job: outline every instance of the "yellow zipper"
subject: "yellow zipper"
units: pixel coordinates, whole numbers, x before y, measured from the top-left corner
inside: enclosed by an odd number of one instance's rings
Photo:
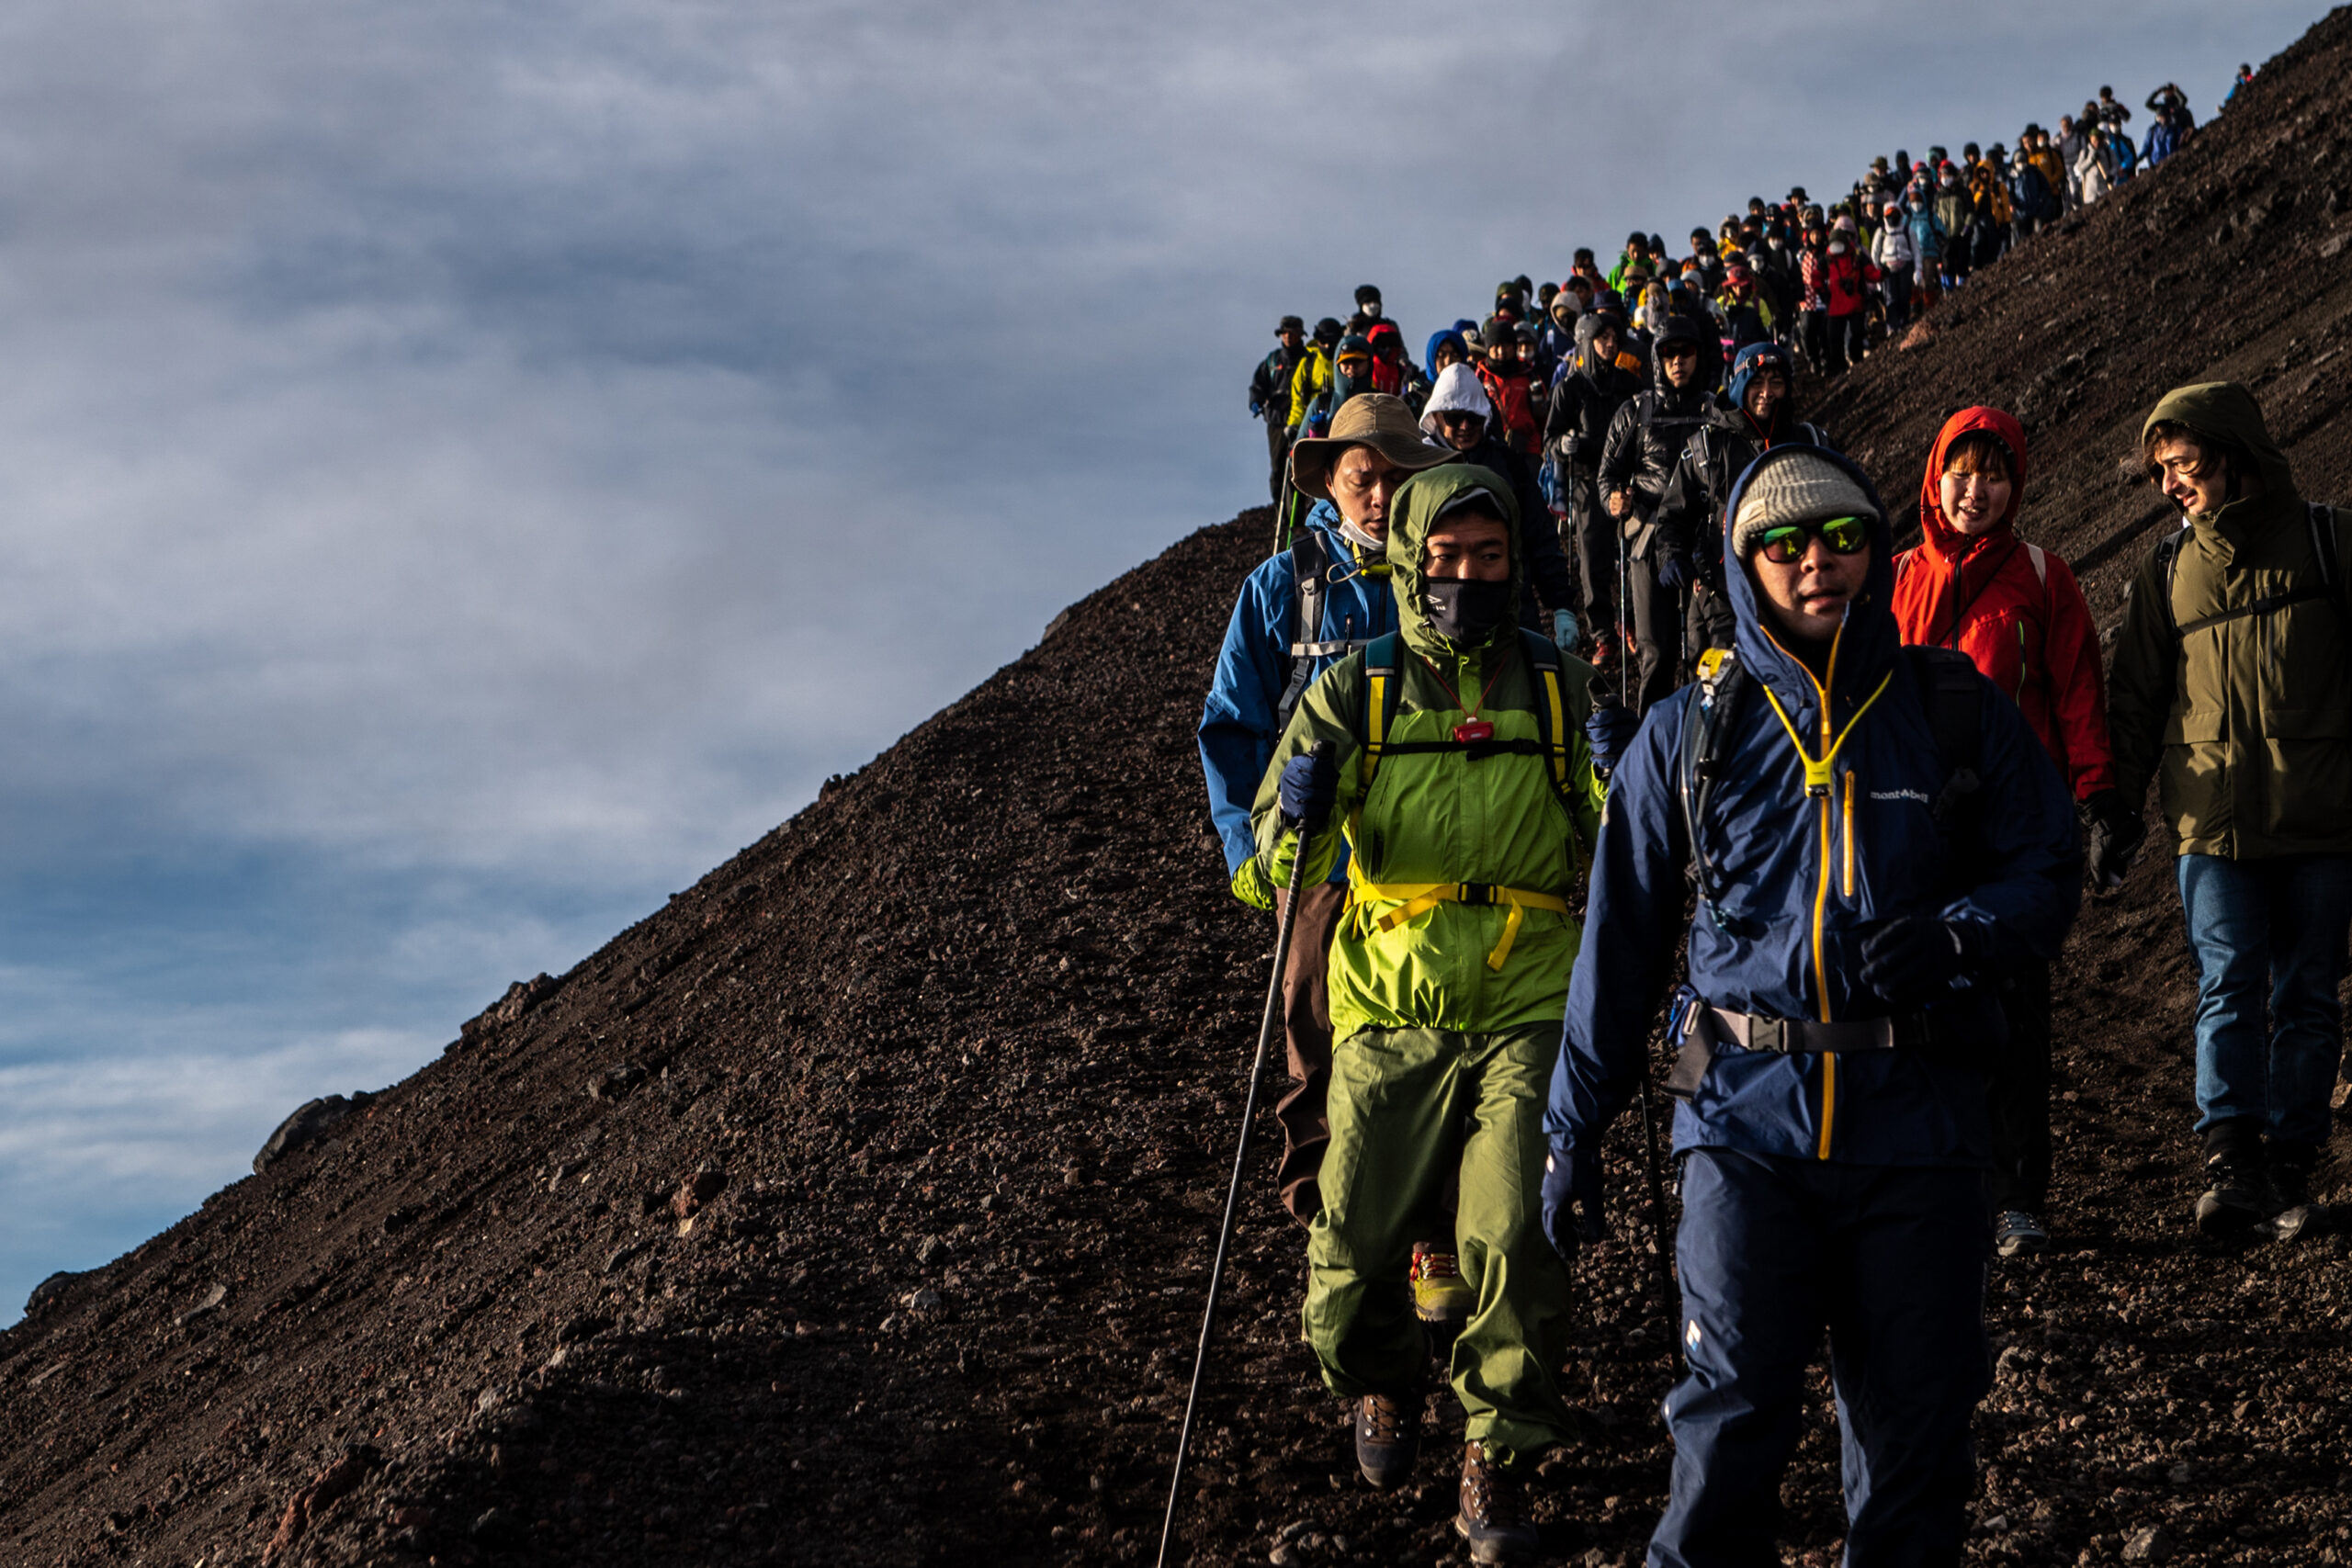
[[[1812,942],[1817,1004],[1821,1022],[1833,1021],[1825,954],[1826,908],[1832,886],[1835,863],[1832,796],[1836,792],[1834,765],[1838,752],[1870,708],[1892,682],[1892,669],[1857,710],[1842,734],[1833,734],[1830,704],[1838,652],[1842,645],[1842,623],[1833,640],[1823,681],[1815,681],[1802,661],[1790,657],[1815,684],[1820,717],[1821,758],[1809,757],[1794,727],[1768,683],[1758,682],[1800,757],[1808,793],[1816,798],[1819,829],[1818,875],[1813,919]],[[1826,1161],[1829,1156],[1836,1109],[1836,1053],[1820,1052],[1821,1101],[1816,1158]],[[1847,880],[1850,897],[1853,874],[1851,845],[1851,772],[1849,768],[1845,807],[1847,817]]]
[[[1855,775],[1850,766],[1843,775],[1843,896],[1850,902],[1856,896],[1856,863],[1854,828]]]
[[[1822,1074],[1822,1090],[1820,1127],[1816,1154],[1817,1160],[1826,1161],[1829,1157],[1836,1105],[1836,1073],[1837,1053],[1825,1052],[1818,1055]]]

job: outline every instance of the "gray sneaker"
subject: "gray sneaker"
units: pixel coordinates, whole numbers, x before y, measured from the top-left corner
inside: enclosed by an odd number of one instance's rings
[[[2047,1247],[2050,1237],[2046,1228],[2035,1213],[2028,1211],[2014,1209],[2003,1212],[1997,1218],[1994,1234],[1994,1243],[1999,1257],[2009,1258],[2037,1254]]]

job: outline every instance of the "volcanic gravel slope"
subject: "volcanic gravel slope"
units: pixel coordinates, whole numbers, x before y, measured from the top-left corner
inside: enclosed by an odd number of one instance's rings
[[[1270,921],[1232,903],[1204,818],[1191,729],[1234,588],[1270,536],[1261,511],[1203,531],[1072,609],[1034,650],[563,977],[518,988],[423,1072],[130,1255],[64,1285],[0,1341],[0,1556],[8,1562],[401,1563],[1098,1562],[1149,1556],[1272,938]],[[2347,1555],[2346,1240],[2220,1249],[2191,1235],[2190,966],[2160,853],[2113,904],[2088,907],[2060,969],[2059,1244],[2042,1259],[1992,1270],[1998,1382],[1979,1420],[1983,1472],[1972,1562],[2330,1562]],[[2034,437],[2026,531],[2084,563],[2095,611],[2109,623],[2164,511],[2115,461],[2166,386],[2226,375],[2255,386],[2312,494],[2352,502],[2344,410],[2352,387],[2352,17],[2336,12],[2286,54],[2175,163],[1985,273],[1934,319],[1933,343],[1872,359],[1815,409],[1904,504],[1940,418],[1976,400],[2016,408]],[[1441,1435],[1410,1494],[1374,1497],[1354,1479],[1346,1425],[1295,1341],[1302,1239],[1272,1202],[1261,1144],[1183,1517],[1192,1562],[1417,1562],[1451,1558],[1452,1450]],[[1566,1378],[1581,1436],[1544,1467],[1537,1508],[1563,1561],[1634,1562],[1667,1486],[1650,1240],[1629,1127],[1611,1154],[1617,1235],[1577,1268],[1579,1328]],[[1835,1416],[1819,1379],[1786,1499],[1792,1562],[1836,1558]]]

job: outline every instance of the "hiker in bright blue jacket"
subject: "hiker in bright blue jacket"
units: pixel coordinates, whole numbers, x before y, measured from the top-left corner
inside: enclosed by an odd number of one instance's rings
[[[1236,895],[1261,908],[1273,908],[1277,895],[1260,871],[1250,811],[1292,708],[1317,675],[1353,649],[1398,628],[1384,557],[1388,496],[1409,475],[1455,457],[1453,450],[1426,442],[1403,400],[1383,393],[1353,398],[1335,414],[1330,435],[1296,442],[1290,459],[1291,484],[1316,503],[1300,525],[1294,546],[1260,564],[1239,592],[1197,731],[1214,823]],[[1326,964],[1330,936],[1344,904],[1345,852],[1325,885],[1302,894],[1283,987],[1291,1089],[1275,1106],[1286,1140],[1276,1179],[1285,1207],[1303,1224],[1321,1206],[1316,1175],[1328,1134],[1323,1113],[1331,1047]],[[1301,627],[1300,566],[1313,568],[1321,586],[1321,612],[1313,628]]]
[[[1800,1438],[1805,1371],[1826,1326],[1841,1417],[1852,1563],[1957,1562],[1973,1482],[1969,1417],[1990,1382],[1982,1298],[1988,1238],[1982,1188],[1990,1145],[1984,1064],[2001,1028],[1994,982],[2010,960],[2054,955],[2074,915],[2080,868],[2074,810],[2054,766],[2017,707],[1962,659],[1898,647],[1886,513],[1859,467],[1823,448],[1787,444],[1760,455],[1727,498],[1724,576],[1736,620],[1735,675],[1720,665],[1651,709],[1612,775],[1547,1117],[1546,1229],[1564,1254],[1600,1235],[1601,1138],[1646,1076],[1645,1045],[1682,931],[1691,833],[1681,787],[1683,731],[1714,706],[1713,783],[1694,801],[1702,895],[1668,1032],[1678,1043],[1673,1147],[1685,1160],[1677,1251],[1687,1373],[1666,1403],[1675,1450],[1670,1502],[1650,1546],[1652,1568],[1769,1562],[1782,1472]],[[1954,775],[1973,762],[1982,786],[1937,808]]]
[[[1453,327],[1434,332],[1428,340],[1424,361],[1428,377],[1433,386],[1447,366],[1457,363],[1474,363],[1474,356],[1462,332]]]

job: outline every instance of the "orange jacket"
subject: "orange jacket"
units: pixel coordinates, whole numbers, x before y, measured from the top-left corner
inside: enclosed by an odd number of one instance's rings
[[[2025,480],[2026,439],[2017,421],[2001,411],[1980,407],[1961,411],[1944,424],[1928,464],[1920,504],[1923,543],[1896,558],[1893,607],[1905,644],[1937,644],[1966,651],[1982,672],[2015,699],[2078,800],[2114,784],[2113,752],[2107,727],[2098,631],[2077,581],[2064,558],[2021,541],[2013,530]],[[1941,512],[1939,484],[1949,446],[1961,436],[1974,431],[1992,432],[2009,448],[2015,478],[2007,512],[1989,533],[1970,536],[1952,526]]]

